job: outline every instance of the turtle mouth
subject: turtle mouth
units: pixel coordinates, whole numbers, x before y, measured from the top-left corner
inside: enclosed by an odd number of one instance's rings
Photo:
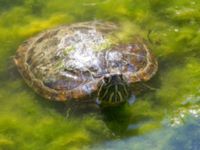
[[[117,105],[126,102],[126,101],[130,95],[129,92],[130,94],[129,90],[128,85],[122,74],[115,74],[113,75],[107,76],[103,77],[103,78],[99,86],[98,97],[99,100],[101,105]]]

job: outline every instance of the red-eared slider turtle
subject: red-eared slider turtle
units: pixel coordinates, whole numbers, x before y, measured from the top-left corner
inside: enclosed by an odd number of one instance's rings
[[[31,87],[38,93],[45,98],[57,101],[76,100],[83,100],[92,95],[97,97],[101,105],[108,106],[117,105],[126,102],[130,95],[130,85],[137,82],[150,80],[149,79],[154,75],[157,70],[157,62],[147,47],[143,42],[135,41],[134,40],[128,44],[124,44],[121,42],[114,39],[114,33],[119,30],[115,24],[107,22],[95,22],[76,23],[68,26],[62,26],[48,30],[24,42],[18,49],[14,61],[17,66],[19,71],[25,80],[27,84]]]

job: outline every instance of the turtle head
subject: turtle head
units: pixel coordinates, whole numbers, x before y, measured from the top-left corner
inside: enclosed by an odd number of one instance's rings
[[[98,100],[101,106],[116,106],[122,103],[125,103],[128,99],[130,95],[129,88],[128,84],[125,78],[122,74],[112,74],[114,75],[104,76],[102,79],[99,85],[98,96]]]

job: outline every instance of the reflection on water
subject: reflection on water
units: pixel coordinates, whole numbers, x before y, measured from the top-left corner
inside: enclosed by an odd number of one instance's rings
[[[76,0],[67,2],[63,0],[50,0],[47,2],[42,2],[38,0],[16,0],[15,2],[8,0],[0,3],[0,149],[59,149],[150,149],[154,150],[169,149],[180,150],[184,149],[191,150],[196,150],[200,149],[200,128],[199,123],[200,108],[199,104],[200,90],[200,50],[199,52],[200,42],[199,22],[200,14],[199,12],[200,4],[198,0],[167,1],[151,0],[146,1],[132,0],[104,0],[86,1]],[[140,94],[133,105],[124,105],[118,108],[100,110],[94,103],[81,103],[77,102],[61,103],[47,101],[37,95],[26,85],[21,77],[12,63],[12,58],[19,44],[23,41],[39,32],[51,27],[74,22],[96,20],[100,20],[113,21],[121,25],[122,30],[117,36],[125,39],[131,35],[135,34],[139,34],[147,40],[150,38],[149,46],[158,58],[159,68],[157,75],[150,81],[146,84],[154,89]],[[150,35],[147,34],[151,31]]]

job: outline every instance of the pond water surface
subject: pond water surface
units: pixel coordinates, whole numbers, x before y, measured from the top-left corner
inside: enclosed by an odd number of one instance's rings
[[[46,1],[36,0],[0,0],[0,149],[5,150],[66,150],[77,150],[81,149],[90,150],[115,150],[119,149],[132,150],[142,150],[146,149],[151,150],[200,150],[200,23],[200,4],[199,0],[128,0],[50,0]],[[156,89],[143,93],[137,97],[137,101],[132,106],[126,105],[119,108],[102,112],[97,108],[84,104],[68,103],[66,104],[47,101],[36,94],[26,85],[13,64],[12,59],[18,46],[26,39],[46,29],[54,27],[59,25],[94,20],[113,21],[121,25],[123,31],[119,36],[126,37],[126,35],[140,34],[149,41],[149,46],[158,59],[159,65],[158,73],[146,84]]]

